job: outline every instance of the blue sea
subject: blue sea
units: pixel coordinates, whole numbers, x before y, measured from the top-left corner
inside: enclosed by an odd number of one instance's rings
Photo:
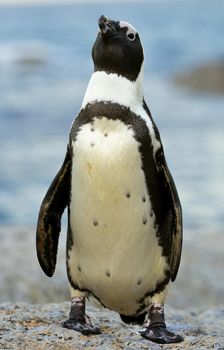
[[[97,33],[97,18],[104,13],[113,19],[129,21],[138,29],[144,45],[145,57],[145,71],[144,94],[161,134],[168,164],[172,173],[181,199],[184,216],[185,229],[221,230],[224,223],[224,100],[223,96],[198,93],[176,86],[172,80],[176,73],[186,71],[204,62],[224,58],[224,1],[213,0],[209,1],[158,1],[144,3],[116,4],[112,3],[84,5],[0,6],[0,224],[35,225],[41,200],[63,160],[71,124],[80,107],[84,93],[93,69],[91,57],[91,49]]]

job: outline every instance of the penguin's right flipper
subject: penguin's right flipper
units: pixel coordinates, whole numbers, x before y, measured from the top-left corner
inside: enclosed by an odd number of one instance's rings
[[[37,255],[40,265],[47,276],[51,277],[54,272],[56,264],[58,241],[61,228],[61,217],[65,208],[69,203],[71,164],[71,160],[70,151],[68,146],[66,155],[62,166],[50,186],[45,196],[41,205],[38,220],[36,234],[36,243]]]

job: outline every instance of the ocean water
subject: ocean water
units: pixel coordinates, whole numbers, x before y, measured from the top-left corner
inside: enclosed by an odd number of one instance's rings
[[[145,52],[145,72],[144,95],[159,128],[165,149],[165,154],[182,202],[185,228],[208,230],[221,230],[224,222],[224,100],[222,96],[201,94],[178,87],[173,84],[173,77],[176,73],[185,71],[203,62],[224,57],[224,2],[216,0],[212,1],[172,1],[166,0],[139,4],[75,5],[0,7],[0,224],[11,224],[32,225],[36,223],[40,203],[51,181],[63,161],[70,127],[73,119],[79,110],[85,90],[92,72],[91,50],[97,31],[97,19],[103,13],[114,19],[129,21],[137,28],[141,36]]]

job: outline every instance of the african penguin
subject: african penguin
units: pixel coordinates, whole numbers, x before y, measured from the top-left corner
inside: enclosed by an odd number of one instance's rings
[[[144,324],[145,328],[141,332],[141,336],[158,343],[167,343],[180,342],[184,338],[167,330],[164,315],[164,303],[170,281],[174,281],[179,267],[182,245],[182,215],[180,201],[172,178],[167,166],[159,133],[143,97],[143,67],[144,55],[139,35],[133,26],[126,22],[112,20],[102,15],[99,19],[99,31],[92,50],[94,70],[85,94],[80,111],[72,124],[67,151],[63,165],[54,179],[41,205],[37,227],[37,255],[43,271],[50,277],[54,274],[62,213],[68,206],[67,261],[67,273],[71,288],[71,308],[68,320],[63,323],[63,327],[72,329],[87,335],[101,333],[100,328],[94,326],[85,314],[85,298],[92,294],[106,307],[119,313],[123,322]]]

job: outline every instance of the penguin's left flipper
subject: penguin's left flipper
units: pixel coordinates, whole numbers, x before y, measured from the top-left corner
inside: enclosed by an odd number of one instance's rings
[[[68,146],[66,155],[62,166],[50,186],[44,198],[40,208],[36,233],[36,243],[37,255],[40,265],[47,276],[51,277],[54,272],[56,264],[58,241],[61,228],[61,217],[65,208],[69,202],[70,184],[71,162],[70,150]]]
[[[177,192],[173,179],[170,173],[163,153],[163,149],[160,149],[156,154],[156,163],[159,170],[160,176],[164,186],[168,199],[169,197],[169,202],[172,214],[171,240],[170,254],[169,259],[170,257],[170,271],[171,281],[175,280],[179,267],[181,256],[183,235],[182,212],[180,201]]]
[[[162,146],[156,153],[156,163],[158,171],[160,176],[160,180],[164,187],[166,196],[168,198],[171,215],[172,219],[170,220],[172,226],[171,231],[171,245],[169,253],[170,267],[170,275],[172,283],[175,279],[179,268],[181,256],[183,235],[182,210],[175,184],[167,166]],[[143,101],[143,106],[145,110],[152,122],[156,137],[160,144],[162,144],[161,141],[159,131],[156,125],[153,120],[152,116],[148,107],[144,99]]]

